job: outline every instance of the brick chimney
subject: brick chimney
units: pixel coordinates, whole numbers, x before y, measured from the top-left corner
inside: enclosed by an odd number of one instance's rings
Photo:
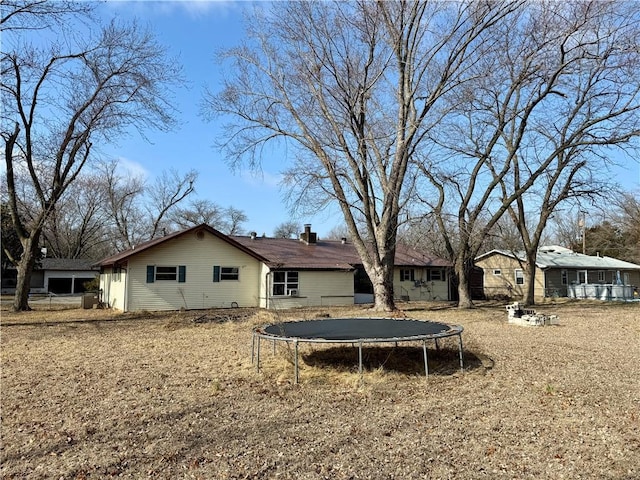
[[[300,234],[300,240],[308,245],[311,244],[316,244],[317,242],[317,235],[315,232],[311,232],[311,224],[305,224],[304,227],[304,232]]]

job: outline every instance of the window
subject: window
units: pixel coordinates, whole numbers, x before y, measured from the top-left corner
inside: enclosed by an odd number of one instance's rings
[[[561,284],[563,285],[567,285],[568,283],[568,274],[566,269],[562,269],[564,270],[561,270]]]
[[[169,281],[175,281],[177,278],[177,267],[158,266],[155,270],[155,280],[158,281],[168,280]]]
[[[429,275],[429,281],[444,281],[445,279],[444,271],[440,269],[433,269],[435,270],[430,270]]]
[[[588,283],[587,280],[588,279],[586,270],[581,270],[577,272],[577,283],[580,284],[586,284]]]
[[[273,295],[278,295],[282,296],[286,295],[290,295],[291,290],[298,290],[299,286],[298,279],[298,271],[277,271],[273,273]]]
[[[524,274],[522,269],[515,269],[515,281],[516,285],[524,285]]]
[[[501,276],[501,269],[494,269],[493,271],[493,275],[496,276]]]
[[[605,271],[598,271],[598,282],[603,283],[605,282]]]
[[[413,281],[415,280],[415,276],[414,269],[400,269],[400,281]]]
[[[156,281],[177,281],[182,283],[186,281],[186,266],[183,265],[179,266],[157,266],[149,265],[147,268],[147,283],[152,283]]]
[[[239,267],[229,267],[213,266],[213,282],[218,282],[222,281],[235,280],[235,281],[239,280]]]
[[[220,276],[221,281],[228,280],[239,280],[239,268],[237,267],[221,267],[221,271]]]

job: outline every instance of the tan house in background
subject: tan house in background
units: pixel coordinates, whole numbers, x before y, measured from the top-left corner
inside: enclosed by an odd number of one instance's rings
[[[260,237],[254,234],[247,236],[228,236],[204,224],[149,241],[99,262],[101,299],[106,305],[123,311],[197,309],[228,307],[257,307],[275,309],[308,306],[348,305],[373,302],[371,283],[364,273],[355,247],[344,239],[320,241],[308,224],[298,239]],[[449,300],[450,294],[448,270],[451,264],[446,261],[398,244],[395,258],[394,289],[397,300]]]
[[[596,298],[605,300],[632,299],[637,293],[637,288],[640,284],[640,265],[608,257],[584,255],[560,246],[546,246],[539,249],[536,258],[534,296],[537,300],[550,297]],[[492,250],[476,258],[475,264],[483,270],[484,293],[487,298],[505,297],[512,298],[523,298],[525,290],[525,285],[528,280],[525,275],[525,257],[523,253],[516,253],[503,250]]]

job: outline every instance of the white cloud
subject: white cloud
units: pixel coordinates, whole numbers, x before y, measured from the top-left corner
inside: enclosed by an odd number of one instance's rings
[[[282,174],[276,173],[272,173],[262,170],[258,171],[244,170],[239,173],[243,181],[251,186],[273,189],[278,188],[283,178]]]
[[[117,170],[121,175],[134,178],[141,177],[145,179],[149,178],[150,173],[144,166],[139,163],[123,157],[119,157]]]
[[[136,1],[126,0],[111,0],[106,4],[115,8],[125,8],[139,15],[154,13],[162,15],[172,15],[181,10],[185,12],[190,16],[195,18],[206,15],[214,11],[219,14],[224,14],[230,10],[236,8],[237,2],[230,0],[140,0]]]

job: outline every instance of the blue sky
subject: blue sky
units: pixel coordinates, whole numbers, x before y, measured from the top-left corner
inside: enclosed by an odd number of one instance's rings
[[[217,124],[207,122],[199,115],[200,103],[205,85],[215,91],[220,85],[219,69],[214,57],[218,49],[236,45],[243,40],[244,30],[242,11],[251,7],[251,3],[242,1],[126,1],[110,0],[103,7],[105,19],[115,16],[124,19],[136,18],[153,30],[170,51],[170,55],[178,57],[182,63],[184,75],[188,82],[177,94],[175,102],[179,110],[179,128],[169,133],[147,132],[149,142],[135,133],[105,150],[133,171],[143,172],[150,178],[163,170],[174,168],[182,173],[195,168],[199,173],[195,196],[208,199],[224,207],[232,206],[245,212],[249,219],[243,226],[245,231],[253,231],[270,236],[278,225],[291,219],[279,187],[279,172],[284,168],[285,156],[268,150],[263,160],[263,173],[257,176],[248,171],[232,172],[224,160],[223,154],[212,146],[219,131]],[[341,214],[335,211],[318,213],[314,216],[294,219],[300,224],[311,223],[314,230],[322,237],[334,227],[343,224]],[[640,188],[640,164],[627,158],[623,165],[615,170],[615,178],[628,190]]]
[[[135,18],[155,32],[160,42],[168,48],[170,56],[176,56],[181,62],[187,83],[176,94],[175,103],[179,111],[179,127],[171,132],[146,132],[148,141],[135,132],[102,151],[117,158],[131,171],[144,174],[150,179],[163,170],[175,169],[183,173],[193,168],[199,172],[195,196],[208,199],[223,207],[232,207],[242,210],[249,219],[243,225],[243,230],[271,236],[278,225],[291,219],[301,224],[311,223],[314,231],[323,237],[335,226],[343,224],[341,215],[335,212],[322,212],[312,217],[292,218],[283,199],[279,181],[286,159],[279,156],[277,151],[266,150],[266,154],[273,157],[264,157],[262,173],[256,174],[247,170],[231,171],[222,153],[212,146],[220,130],[216,124],[204,120],[200,115],[200,104],[205,86],[214,91],[220,86],[219,66],[215,63],[216,50],[240,44],[244,33],[242,10],[252,7],[250,2],[198,1],[117,1],[111,0],[102,7],[106,21],[114,16],[121,19]]]

